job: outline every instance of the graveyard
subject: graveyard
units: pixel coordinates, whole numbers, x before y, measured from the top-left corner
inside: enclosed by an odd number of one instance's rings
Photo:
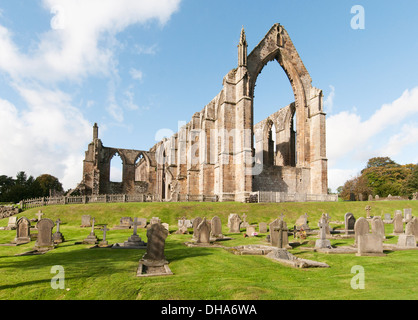
[[[404,210],[415,217],[418,210],[418,201],[380,201],[288,203],[266,203],[262,204],[227,202],[223,203],[120,203],[48,206],[26,210],[16,215],[16,224],[26,225],[21,231],[8,228],[8,219],[0,219],[0,300],[318,300],[416,300],[418,296],[416,275],[418,262],[418,252],[415,238],[413,246],[407,247],[408,234],[414,232],[400,216],[406,217]],[[354,266],[362,266],[365,274],[364,289],[354,289],[351,284],[356,274],[351,272]],[[54,289],[51,284],[58,266],[63,272],[64,287]],[[147,244],[154,242],[164,251],[147,252]],[[356,222],[346,231],[347,213],[351,213]],[[142,269],[159,269],[151,276],[140,274]],[[150,263],[151,257],[156,255],[164,264]],[[30,226],[30,240],[25,234],[28,222]],[[234,219],[239,219],[238,230],[234,230]],[[373,238],[379,245],[370,245],[369,238]],[[191,223],[201,217],[198,227]],[[208,236],[211,225],[217,230]],[[284,263],[283,256],[293,258]],[[18,244],[13,244],[15,239],[20,239]]]

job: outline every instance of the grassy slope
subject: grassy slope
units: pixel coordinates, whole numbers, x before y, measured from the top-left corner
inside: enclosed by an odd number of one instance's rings
[[[148,299],[164,300],[169,299],[223,299],[227,300],[246,299],[345,299],[418,299],[416,274],[418,270],[418,250],[387,252],[387,257],[357,257],[353,254],[336,255],[316,253],[306,250],[304,246],[311,245],[316,238],[311,237],[309,243],[291,251],[297,256],[327,263],[331,267],[326,269],[295,269],[281,265],[261,256],[237,256],[218,248],[190,248],[182,244],[190,239],[191,235],[170,235],[166,242],[166,256],[175,275],[167,277],[139,278],[135,276],[138,262],[146,250],[89,249],[89,245],[74,245],[89,235],[90,229],[79,228],[82,214],[89,214],[96,218],[97,224],[108,224],[108,228],[118,225],[120,218],[125,216],[150,218],[155,216],[170,224],[170,231],[176,231],[177,219],[183,216],[193,218],[198,216],[210,218],[217,215],[222,219],[224,235],[229,233],[226,227],[227,218],[230,213],[246,213],[249,223],[270,222],[283,212],[289,228],[301,214],[308,213],[311,228],[315,228],[322,212],[327,212],[336,223],[330,225],[339,228],[346,212],[352,212],[356,217],[365,216],[364,207],[368,204],[372,206],[372,215],[393,214],[395,210],[411,207],[414,215],[418,212],[418,201],[373,202],[299,203],[269,204],[213,203],[177,203],[99,204],[54,206],[41,208],[46,218],[62,220],[61,229],[66,241],[54,250],[42,256],[13,256],[33,249],[34,242],[17,247],[0,246],[0,299],[87,299]],[[365,268],[365,290],[353,290],[349,284],[352,278],[351,267],[359,264]],[[50,268],[55,265],[62,265],[65,271],[65,287],[70,290],[53,290],[50,285],[53,275]],[[245,244],[266,244],[264,235],[254,238],[245,238],[241,235],[232,235],[234,240],[223,242],[227,247]],[[108,243],[123,242],[132,234],[132,230],[110,230],[107,235]],[[8,243],[15,237],[15,231],[0,231],[0,243]],[[390,236],[393,227],[386,224],[387,242],[396,243],[397,237]],[[34,219],[38,209],[32,209],[18,215]],[[352,244],[352,239],[342,240],[331,240],[333,244],[341,245]],[[146,230],[140,230],[139,235],[146,241]],[[2,219],[0,226],[7,225],[7,219]],[[102,232],[96,229],[96,235],[102,238]]]

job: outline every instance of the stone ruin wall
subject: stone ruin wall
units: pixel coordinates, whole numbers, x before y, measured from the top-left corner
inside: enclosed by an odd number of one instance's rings
[[[325,139],[325,114],[322,109],[322,91],[311,86],[312,81],[285,29],[276,23],[251,53],[247,56],[247,44],[245,34],[242,29],[238,50],[238,67],[230,71],[224,78],[222,91],[174,135],[157,143],[148,151],[119,149],[104,147],[98,136],[98,128],[96,124],[93,129],[93,140],[86,153],[83,170],[83,179],[78,188],[84,194],[125,193],[144,193],[156,195],[157,199],[167,201],[178,201],[215,199],[219,201],[245,201],[253,191],[269,191],[326,195],[327,191],[327,165]],[[264,120],[254,125],[253,113],[254,89],[258,75],[267,63],[275,59],[282,67],[289,79],[295,95],[295,102],[279,110]],[[117,152],[123,160],[123,182],[118,184],[110,182],[110,161]],[[276,130],[276,153],[271,137],[271,130],[273,123]]]

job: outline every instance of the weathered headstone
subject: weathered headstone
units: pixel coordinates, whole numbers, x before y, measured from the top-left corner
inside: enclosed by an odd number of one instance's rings
[[[248,225],[246,228],[246,234],[250,237],[251,237],[255,236],[256,232],[256,225]]]
[[[153,223],[148,227],[147,232],[147,250],[144,256],[139,262],[139,266],[137,272],[137,276],[151,276],[168,275],[172,274],[172,273],[168,266],[168,262],[164,254],[165,242],[168,235],[168,231],[159,223]]]
[[[260,222],[259,225],[259,233],[266,233],[268,232],[267,227],[267,223],[263,222]]]
[[[393,221],[393,233],[396,235],[403,234],[404,230],[403,229],[403,222],[402,211],[398,210],[395,213],[395,215]]]
[[[386,239],[385,234],[385,229],[384,224],[381,218],[377,216],[375,216],[374,218],[373,216],[371,223],[371,227],[372,233],[376,234],[380,236],[382,240],[384,240]]]
[[[345,227],[346,235],[354,233],[354,228],[356,221],[355,217],[354,216],[351,212],[349,212],[345,214],[344,219],[345,223]]]
[[[242,215],[243,222],[242,220],[240,227],[241,228],[246,228],[250,225],[249,224],[246,220],[247,216],[244,212]]]
[[[197,228],[200,224],[202,222],[202,218],[201,217],[197,217],[195,219],[194,218],[192,223],[193,229],[193,240],[197,240],[198,239],[198,235],[197,235],[198,233]]]
[[[25,217],[22,217],[16,221],[16,236],[12,243],[14,243],[18,245],[28,243],[31,241],[30,230],[31,224],[29,220]]]
[[[271,245],[280,248],[287,248],[288,246],[288,231],[286,223],[281,219],[276,219],[269,225],[270,233],[270,241]]]
[[[391,214],[389,213],[385,213],[384,216],[384,222],[389,223],[393,222],[392,221]]]
[[[238,214],[231,214],[229,218],[228,224],[230,229],[229,232],[232,233],[240,233],[241,219]]]
[[[41,219],[37,224],[36,226],[38,230],[38,236],[35,245],[34,250],[39,251],[46,251],[50,250],[54,248],[54,243],[52,237],[52,230],[55,226],[54,222],[50,219]]]
[[[118,226],[116,226],[113,228],[114,230],[129,229],[132,227],[133,223],[133,221],[131,217],[122,217]]]
[[[400,235],[399,236],[397,245],[401,247],[415,248],[416,246],[416,239],[414,234],[415,230],[414,231],[415,227],[414,225],[416,222],[416,218],[415,220],[411,219],[411,221],[407,223],[405,229],[405,233]]]
[[[147,219],[145,218],[136,218],[137,220],[137,224],[138,222],[137,228],[144,229],[147,227]]]
[[[360,236],[365,235],[369,233],[369,223],[366,218],[362,217],[360,217],[356,222],[354,226],[355,237],[355,241],[354,245],[358,246],[358,240]]]
[[[79,227],[91,227],[91,216],[89,215],[83,215],[82,218],[81,226]]]
[[[189,226],[192,227],[190,220],[187,220],[186,217],[184,217],[180,220],[178,220],[178,230],[174,233],[179,234],[188,234],[188,230]]]
[[[60,228],[61,220],[59,219],[57,219],[55,223],[56,223],[57,229],[56,227],[56,232],[53,234],[52,239],[53,237],[53,242],[56,244],[62,243],[64,240],[64,238],[61,232],[60,233]]]
[[[150,225],[154,224],[158,224],[161,223],[161,219],[158,217],[152,217],[150,221]]]
[[[404,208],[404,221],[407,222],[411,221],[412,217],[412,209],[410,208]]]
[[[306,212],[305,214],[301,216],[297,219],[295,223],[296,229],[296,230],[300,230],[302,228],[306,231],[310,230],[310,228],[308,224],[308,215]]]
[[[212,218],[211,223],[211,235],[216,238],[221,238],[223,237],[222,230],[222,226],[221,219],[217,216],[216,216]]]
[[[358,251],[356,255],[359,256],[384,256],[383,249],[383,243],[380,235],[376,234],[367,233],[358,236],[358,246],[357,244]],[[360,220],[361,218],[357,219]]]
[[[196,242],[198,243],[205,244],[209,244],[210,242],[211,224],[204,218],[199,225],[196,230],[197,230],[197,237]]]
[[[9,217],[8,222],[8,226],[7,224],[6,230],[15,230],[16,228],[17,217],[16,216],[13,216]]]

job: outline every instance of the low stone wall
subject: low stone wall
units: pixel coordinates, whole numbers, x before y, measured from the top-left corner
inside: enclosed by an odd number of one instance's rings
[[[8,218],[9,217],[17,214],[21,212],[22,210],[19,208],[14,207],[10,206],[0,206],[0,219]]]

